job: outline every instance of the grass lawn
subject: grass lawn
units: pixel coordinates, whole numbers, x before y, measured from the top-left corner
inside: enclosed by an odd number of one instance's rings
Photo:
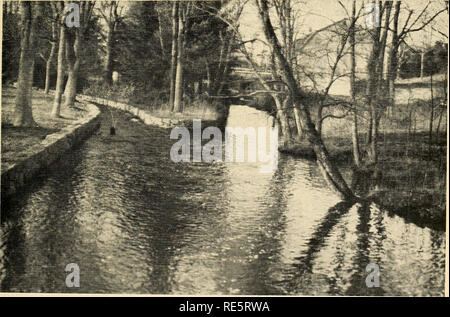
[[[54,119],[50,117],[53,100],[53,94],[46,95],[40,90],[33,90],[32,105],[33,116],[38,126],[31,128],[14,127],[12,124],[15,100],[17,89],[13,87],[2,87],[1,110],[1,116],[2,120],[1,131],[1,162],[2,168],[6,168],[24,159],[36,150],[41,147],[41,141],[49,134],[51,134],[67,126],[80,118],[86,113],[82,106],[71,109],[62,108],[60,118]]]

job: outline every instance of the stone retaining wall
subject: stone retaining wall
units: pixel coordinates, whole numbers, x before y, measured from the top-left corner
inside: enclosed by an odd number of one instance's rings
[[[147,111],[138,108],[127,104],[101,98],[78,94],[77,99],[84,101],[91,102],[121,110],[126,111],[134,115],[142,120],[145,124],[150,125],[155,125],[164,128],[169,128],[177,126],[183,125],[183,121],[178,119],[162,118],[156,117],[152,115]]]
[[[92,134],[99,126],[99,119],[100,111],[94,104],[85,104],[88,114],[84,117],[67,126],[56,133],[50,134],[46,137],[31,155],[24,160],[2,171],[1,176],[1,187],[2,199],[15,193],[28,181],[32,179],[40,170],[51,165],[55,161],[63,154]]]

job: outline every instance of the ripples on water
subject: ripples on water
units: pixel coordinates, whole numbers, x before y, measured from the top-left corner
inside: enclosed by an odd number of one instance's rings
[[[127,114],[120,115],[116,136],[109,137],[109,117],[105,112],[100,134],[93,136],[77,150],[63,158],[47,177],[40,179],[22,195],[3,205],[0,248],[0,277],[2,291],[25,292],[66,292],[196,294],[302,294],[393,295],[443,295],[445,270],[445,233],[417,227],[372,206],[344,206],[326,186],[313,162],[280,155],[277,172],[262,174],[256,164],[232,163],[171,163],[169,155],[171,143],[168,130],[130,122]],[[80,288],[72,289],[65,286],[65,266],[69,263],[78,263],[81,274]],[[373,262],[381,268],[380,288],[366,288],[366,265]]]

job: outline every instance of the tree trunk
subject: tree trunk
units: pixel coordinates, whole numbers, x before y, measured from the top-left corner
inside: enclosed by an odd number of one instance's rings
[[[324,121],[322,116],[323,112],[323,106],[321,101],[318,107],[316,117],[315,126],[319,136],[322,137],[322,131],[323,121]]]
[[[57,39],[57,22],[59,19],[59,13],[57,9],[52,6],[51,5],[52,13],[52,17],[56,19],[55,20],[51,22],[52,37],[51,46],[50,52],[47,60],[46,61],[46,71],[45,84],[44,93],[47,94],[49,93],[50,83],[50,78],[51,66],[56,49]]]
[[[184,55],[183,57],[184,51],[183,53],[184,47],[184,23],[183,19],[182,14],[179,14],[178,25],[178,39],[177,37],[178,42],[177,46],[178,46],[177,62],[175,82],[175,90],[174,103],[173,112],[182,112],[183,92],[183,61]]]
[[[280,100],[280,99],[277,95],[273,95],[277,110],[277,116],[280,122],[282,135],[286,139],[284,140],[288,140],[292,137],[291,136],[288,124],[283,105]]]
[[[61,99],[63,91],[64,81],[64,67],[63,62],[64,62],[65,40],[65,27],[63,23],[61,23],[59,35],[59,41],[57,61],[57,80],[55,89],[55,93],[51,117],[56,118],[60,116]]]
[[[421,63],[420,74],[420,78],[426,77],[425,76],[425,51],[422,51],[421,54]]]
[[[372,102],[372,121],[373,119],[372,128],[372,132],[371,143],[369,149],[369,157],[372,163],[377,163],[378,159],[378,138],[380,121],[383,111],[385,110],[383,105],[384,101],[382,96],[385,94],[384,77],[384,60],[388,33],[390,21],[390,15],[392,7],[392,2],[385,2],[385,23],[379,46],[379,51],[377,67],[377,74],[378,78],[377,83],[377,89],[376,87],[377,94],[375,98],[375,102]]]
[[[211,72],[208,60],[206,60],[205,63],[205,67],[207,79],[206,90],[209,96],[213,95],[212,94],[212,79]]]
[[[277,118],[279,119],[281,127],[281,133],[286,140],[290,140],[291,135],[287,119],[286,111],[287,105],[289,101],[289,96],[286,96],[282,104],[279,95],[273,94],[272,96],[275,101],[275,103],[277,110]],[[270,63],[270,67],[272,74],[272,78],[274,81],[279,80],[279,76],[277,74],[277,69],[275,59],[273,53]],[[265,82],[263,78],[261,78],[260,81],[265,89],[269,91],[271,90],[271,87]],[[283,91],[284,86],[280,91]]]
[[[219,96],[222,92],[225,83],[225,79],[227,78],[228,69],[229,65],[229,58],[231,54],[233,43],[233,39],[232,35],[230,39],[228,39],[228,43],[227,47],[223,61],[223,68],[222,66],[219,70],[218,85],[217,93]]]
[[[351,48],[351,63],[350,86],[350,92],[352,100],[352,104],[354,108],[353,111],[352,134],[352,143],[354,163],[358,168],[360,165],[360,155],[358,135],[358,124],[356,96],[356,60],[355,47],[356,43],[355,38],[356,3],[355,0],[352,3],[352,26],[350,32],[349,37]]]
[[[50,80],[51,66],[52,61],[56,47],[56,46],[57,45],[52,43],[52,48],[51,46],[50,54],[46,62],[46,67],[45,84],[44,93],[47,94],[49,93],[50,84]]]
[[[174,110],[175,83],[177,65],[178,45],[177,47],[178,41],[177,37],[178,33],[178,24],[179,6],[178,2],[174,2],[172,9],[172,41],[171,56],[170,79],[170,90],[169,105],[172,111]]]
[[[165,47],[163,37],[162,24],[161,20],[162,22],[160,11],[157,9],[158,26],[159,32],[158,36],[159,36],[160,45],[162,53],[162,55],[165,55]]]
[[[361,164],[360,155],[359,143],[358,134],[358,120],[357,113],[355,110],[353,114],[352,135],[352,143],[353,155],[354,163],[358,168]]]
[[[76,88],[77,74],[75,70],[75,67],[71,66],[69,66],[67,71],[68,79],[66,83],[64,94],[64,106],[67,107],[74,107],[75,100],[76,96]]]
[[[431,101],[430,108],[429,128],[429,139],[428,143],[429,147],[429,153],[431,156],[432,142],[433,127],[434,115],[434,104],[433,85],[433,77],[431,74],[430,79],[430,90],[431,98],[430,103]]]
[[[299,140],[301,139],[303,135],[302,132],[302,124],[301,122],[299,109],[295,106],[293,108],[294,116],[296,124],[297,134]]]
[[[413,105],[408,104],[409,108],[408,122],[407,135],[406,148],[405,152],[405,156],[408,157],[411,140],[412,121],[413,109]],[[385,141],[385,147],[386,145],[386,139]]]
[[[439,114],[439,117],[437,125],[435,135],[436,133],[435,140],[436,144],[438,144],[439,140],[439,135],[440,127],[444,111],[444,109],[442,109]]]
[[[77,28],[74,33],[68,33],[66,44],[67,69],[68,79],[66,85],[64,95],[65,102],[64,105],[66,107],[74,107],[77,89],[78,71],[79,71],[80,59],[79,61],[81,34]]]
[[[106,52],[104,70],[104,78],[105,82],[109,85],[112,85],[113,62],[113,58],[112,55],[113,51],[114,31],[114,27],[115,26],[110,23],[108,23],[108,27],[106,39]]]
[[[308,108],[305,104],[306,97],[297,84],[292,73],[292,69],[283,55],[277,38],[270,20],[268,6],[266,0],[259,0],[257,4],[259,8],[259,13],[266,38],[274,53],[279,62],[283,77],[290,90],[294,106],[299,107],[302,124],[304,128],[304,132],[316,155],[318,164],[325,178],[330,186],[334,190],[344,199],[350,200],[356,198],[350,189],[337,168],[333,165],[328,152],[322,140],[318,134],[311,119],[310,113]]]
[[[103,67],[103,72],[102,76],[107,85],[111,86],[113,82],[114,55],[114,46],[116,26],[119,21],[119,15],[118,11],[119,3],[118,1],[108,1],[106,2],[100,2],[100,12],[103,18],[106,28],[105,51],[105,59]],[[81,9],[83,9],[83,19],[86,19],[88,13],[90,12],[85,10],[90,8],[85,6]],[[89,20],[85,20],[83,24],[83,29],[87,29]]]
[[[370,127],[371,125],[370,134],[370,142],[368,150],[368,156],[371,163],[377,163],[378,159],[378,119],[377,121],[378,112],[376,108],[376,106],[372,106],[371,111],[371,120]]]
[[[15,101],[14,117],[13,122],[13,126],[34,126],[35,124],[32,113],[32,89],[35,51],[36,47],[36,41],[35,30],[37,26],[36,21],[38,18],[39,10],[37,7],[41,4],[33,4],[27,0],[20,3],[22,9],[21,26],[21,43],[20,62],[19,67],[17,93]]]
[[[378,92],[378,96],[381,96],[382,93],[384,93],[384,88],[385,88],[383,80],[384,78],[384,62],[387,40],[388,33],[390,22],[390,15],[392,7],[392,2],[386,2],[385,5],[385,24],[383,30],[382,37],[381,35],[380,51],[378,59],[378,66],[377,72],[379,77],[377,90]]]
[[[49,93],[50,84],[50,80],[51,66],[56,49],[56,37],[55,32],[53,32],[54,36],[53,37],[54,41],[52,41],[51,46],[50,52],[48,58],[46,62],[46,69],[45,86],[44,93],[47,94]],[[53,24],[52,28],[54,29],[55,27]]]
[[[391,2],[385,2],[385,24],[383,33],[381,36],[381,28],[377,27],[373,36],[373,40],[372,49],[368,65],[368,88],[367,99],[370,111],[369,138],[368,158],[373,163],[377,163],[378,157],[378,131],[379,123],[382,111],[380,101],[382,96],[383,86],[384,54],[386,46],[387,34],[389,27],[389,21],[392,4]],[[382,20],[383,10],[380,10],[379,22]],[[382,5],[381,0],[379,5]]]
[[[387,78],[388,86],[389,110],[392,110],[395,105],[395,81],[397,77],[398,63],[398,53],[400,42],[398,36],[398,23],[400,12],[401,5],[401,1],[397,1],[395,4],[395,9],[393,21],[392,36],[391,45],[388,58],[388,65]]]

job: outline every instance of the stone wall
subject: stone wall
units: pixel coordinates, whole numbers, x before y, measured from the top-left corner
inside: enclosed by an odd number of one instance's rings
[[[48,135],[41,143],[32,154],[22,161],[2,171],[1,178],[1,187],[2,199],[15,193],[28,181],[32,179],[40,170],[51,165],[55,161],[63,154],[92,134],[99,126],[99,120],[100,110],[93,104],[85,103],[87,115],[68,126],[55,133]]]
[[[126,111],[141,119],[145,124],[158,126],[164,128],[169,128],[177,126],[184,125],[182,120],[167,118],[162,118],[156,117],[152,115],[147,111],[138,108],[127,104],[101,98],[78,94],[77,99],[81,101],[91,102],[110,107],[121,110]]]

